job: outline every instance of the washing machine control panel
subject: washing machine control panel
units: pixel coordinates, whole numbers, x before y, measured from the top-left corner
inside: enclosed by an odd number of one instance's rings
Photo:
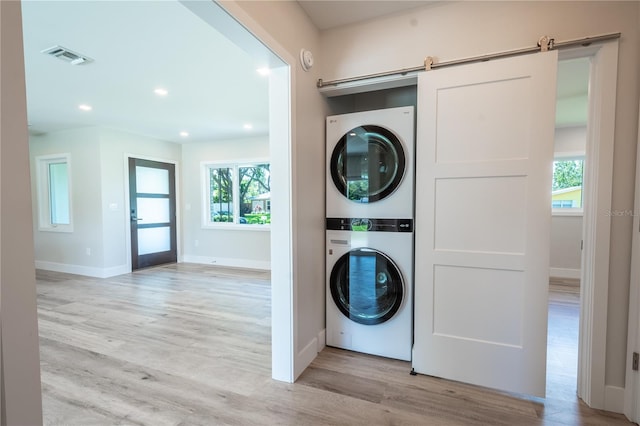
[[[396,219],[364,218],[326,218],[326,230],[360,231],[365,232],[413,232],[413,219]]]

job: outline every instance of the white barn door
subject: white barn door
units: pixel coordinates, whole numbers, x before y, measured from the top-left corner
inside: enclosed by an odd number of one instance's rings
[[[556,88],[557,52],[553,51],[424,72],[419,76],[416,172],[416,212],[415,335],[413,367],[416,372],[503,390],[538,396],[545,395],[548,278],[551,210],[551,190]]]

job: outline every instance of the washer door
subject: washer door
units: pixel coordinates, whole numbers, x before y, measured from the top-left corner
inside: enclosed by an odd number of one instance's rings
[[[405,171],[405,155],[402,144],[395,134],[383,127],[372,125],[365,125],[355,128],[346,133],[338,142],[333,151],[330,164],[330,170],[333,181],[339,192],[351,201],[362,203],[369,203],[381,200],[392,194],[401,182]]]
[[[392,260],[384,254],[376,250],[368,248],[358,248],[350,251],[342,256],[333,267],[330,278],[330,288],[333,300],[342,313],[350,319],[360,324],[371,325],[379,324],[391,319],[401,307],[404,293],[404,286],[400,270]]]

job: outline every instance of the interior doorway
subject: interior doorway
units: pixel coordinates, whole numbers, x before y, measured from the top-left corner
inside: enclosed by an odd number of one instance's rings
[[[556,399],[574,399],[577,392],[580,313],[580,282],[582,262],[584,196],[583,185],[586,161],[589,77],[590,73],[590,59],[586,57],[570,58],[558,61],[558,81],[556,105],[556,127],[555,132],[552,195],[552,219],[551,234],[547,355],[547,396]]]
[[[251,74],[255,73],[256,68],[265,66],[270,69],[269,86],[268,140],[270,145],[271,165],[271,175],[274,183],[271,190],[272,214],[270,248],[276,246],[279,254],[271,262],[271,274],[274,285],[271,292],[273,312],[272,323],[272,344],[273,350],[272,363],[273,377],[284,381],[293,381],[296,371],[293,364],[296,360],[296,354],[294,326],[297,314],[294,310],[295,297],[293,297],[293,243],[292,226],[293,218],[291,177],[293,156],[291,150],[291,123],[295,123],[295,110],[291,106],[291,100],[296,98],[291,83],[295,71],[289,65],[297,63],[295,58],[278,45],[274,45],[272,38],[255,24],[243,25],[236,19],[247,18],[240,7],[234,4],[230,4],[223,6],[215,2],[169,2],[161,4],[142,5],[99,3],[84,2],[72,5],[74,14],[62,14],[57,21],[49,14],[48,19],[58,23],[57,27],[72,30],[79,29],[77,25],[61,25],[60,19],[65,18],[88,25],[87,20],[78,18],[79,14],[88,7],[107,6],[133,8],[124,13],[119,10],[113,16],[132,18],[132,10],[145,15],[133,27],[137,33],[141,33],[139,22],[155,22],[166,27],[165,20],[173,27],[177,26],[178,13],[161,19],[148,19],[152,12],[152,8],[165,7],[174,7],[174,3],[189,10],[188,16],[196,15],[244,51],[239,57],[245,54],[255,60],[256,67],[251,66]],[[125,260],[119,266],[126,269],[128,256],[130,234],[128,230],[131,219],[128,203],[128,198],[124,193],[127,189],[127,184],[123,181],[127,174],[127,169],[121,170],[123,157],[119,153],[115,159],[118,169],[108,181],[112,185],[118,184],[117,202],[108,200],[108,214],[118,218],[113,220],[122,235],[107,235],[110,248],[117,246],[118,250],[113,250]],[[185,187],[194,188],[199,184],[179,185],[177,198],[179,227],[177,237],[180,255],[184,252],[183,235],[187,223],[193,228],[198,228],[198,222],[187,222],[183,218],[185,211],[200,212],[199,206],[201,201],[187,203],[184,197]],[[165,162],[177,158],[172,155],[173,151],[166,153],[154,148],[134,149],[122,148],[123,144],[105,144],[103,152],[112,155],[111,149],[122,149],[125,156],[135,151],[135,156],[148,155]],[[187,74],[191,79],[196,70],[209,70],[202,63],[203,55],[188,55],[199,59],[197,68],[182,61],[168,61],[166,55],[161,55],[164,61],[185,66],[189,73],[179,72],[172,73],[183,80]],[[167,52],[177,52],[183,56],[185,47],[198,47],[199,43],[184,43],[178,48],[172,49],[173,44],[155,43]],[[219,66],[219,53],[214,49],[204,49],[209,57],[213,57],[216,66],[211,69],[228,69],[231,58],[227,58],[224,68]],[[193,99],[203,99],[210,104],[212,99],[219,100],[213,104],[226,105],[219,98],[208,96],[200,91]],[[222,81],[224,85],[229,80],[212,78],[209,72],[205,82]],[[102,22],[116,22],[99,13],[89,13],[88,16],[103,16]],[[145,83],[156,83],[161,78],[146,76]],[[125,46],[132,47],[131,43],[107,43],[107,47],[112,46]],[[97,87],[113,87],[104,79],[94,79],[102,83]],[[50,22],[44,19],[35,27],[42,31],[47,28],[42,22]],[[138,49],[136,53],[136,64],[145,62],[139,60],[139,53],[146,49]],[[119,80],[112,86],[119,88],[128,78]],[[163,124],[156,114],[152,121],[158,125]],[[179,99],[178,90],[173,89],[174,99]],[[150,39],[157,40],[146,31],[144,35]],[[205,122],[207,127],[212,127],[209,117]],[[269,40],[272,46],[267,46],[261,40]],[[179,182],[183,181],[182,173],[177,173]],[[231,90],[234,98],[244,99]],[[154,70],[161,71],[166,67],[157,66]],[[243,111],[249,110],[244,100]],[[162,110],[169,103],[162,100],[163,104]],[[49,5],[57,8],[60,13],[60,5]],[[106,63],[98,61],[98,55],[94,64]],[[194,35],[193,27],[187,33]],[[195,167],[198,178],[200,168]],[[122,58],[121,54],[109,57]],[[104,106],[99,110],[106,111],[108,107]],[[90,219],[94,221],[97,216],[91,215]],[[92,175],[101,175],[92,170]],[[51,95],[50,100],[59,98]],[[92,113],[100,112],[97,107]],[[119,49],[120,54],[127,50]],[[94,25],[93,34],[98,27]],[[38,50],[37,55],[44,56]],[[190,117],[189,124],[194,120]],[[209,37],[202,37],[203,41]],[[97,69],[97,67],[83,69]]]

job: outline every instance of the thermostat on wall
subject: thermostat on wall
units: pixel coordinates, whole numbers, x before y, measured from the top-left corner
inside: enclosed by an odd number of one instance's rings
[[[302,67],[304,71],[307,71],[312,68],[314,60],[311,51],[305,49],[301,49],[300,54],[300,60]]]

